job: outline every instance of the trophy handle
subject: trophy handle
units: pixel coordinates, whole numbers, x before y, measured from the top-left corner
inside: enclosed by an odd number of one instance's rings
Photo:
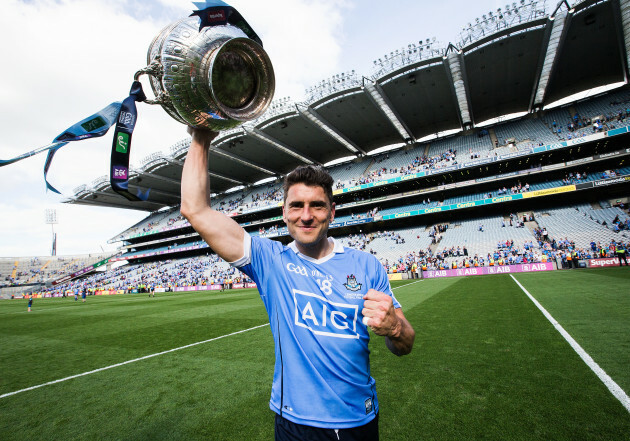
[[[158,56],[151,64],[137,71],[134,75],[134,80],[138,81],[139,77],[143,75],[153,76],[158,79],[162,77],[163,71],[163,67]],[[168,104],[170,100],[167,95],[163,93],[159,93],[155,100],[146,99],[144,102],[153,105],[157,104],[161,105]]]

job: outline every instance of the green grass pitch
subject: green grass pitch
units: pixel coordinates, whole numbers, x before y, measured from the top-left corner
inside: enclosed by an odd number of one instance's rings
[[[273,415],[268,406],[273,370],[273,343],[268,325],[237,334],[229,334],[267,324],[267,316],[255,289],[224,293],[159,294],[154,299],[141,294],[89,298],[86,304],[69,299],[36,299],[29,314],[26,300],[1,301],[0,308],[0,440],[273,440]],[[382,440],[630,440],[630,415],[530,300],[508,274],[393,283],[394,291],[417,335],[413,353],[399,359],[388,352],[382,338],[374,337],[370,343],[372,374],[376,379],[380,406],[380,434]],[[514,277],[536,298],[612,379],[630,396],[630,271],[627,267],[520,274]],[[9,393],[202,341],[208,342],[8,396]]]

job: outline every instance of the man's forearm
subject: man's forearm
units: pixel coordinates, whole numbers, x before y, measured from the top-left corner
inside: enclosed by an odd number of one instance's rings
[[[209,206],[210,185],[208,175],[208,156],[209,140],[199,139],[193,131],[193,136],[189,150],[183,167],[181,185],[181,213],[193,224],[194,220],[194,216]]]
[[[207,131],[190,129],[189,132],[193,137],[183,168],[181,183],[181,213],[218,256],[231,263],[243,257],[245,232],[239,224],[229,217],[222,213],[210,208],[210,193],[208,171],[208,149],[211,141],[217,133]]]
[[[396,331],[391,335],[385,337],[387,347],[394,355],[400,356],[409,354],[412,350],[415,338],[415,331],[406,318],[398,316],[400,325]]]

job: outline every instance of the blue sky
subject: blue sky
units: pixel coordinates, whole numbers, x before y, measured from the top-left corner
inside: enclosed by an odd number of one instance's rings
[[[176,0],[143,1],[139,0],[50,0],[28,1],[4,0],[0,23],[0,57],[3,67],[0,71],[0,152],[2,159],[7,159],[48,143],[64,129],[110,103],[126,97],[135,71],[145,65],[147,49],[153,37],[167,24],[189,14],[194,8],[192,2]],[[456,42],[463,26],[491,10],[506,6],[504,2],[482,0],[473,2],[460,0],[437,2],[402,0],[386,2],[371,0],[280,0],[269,2],[258,0],[234,0],[229,3],[238,9],[262,39],[274,65],[277,83],[276,98],[289,96],[298,101],[303,98],[305,89],[332,75],[354,69],[361,74],[370,75],[373,61],[387,53],[423,39],[436,37],[441,43]],[[45,190],[42,172],[45,154],[0,169],[0,183],[3,193],[0,206],[0,257],[50,255],[51,227],[44,222],[45,209],[57,209],[58,255],[84,254],[115,249],[107,240],[145,217],[148,213],[62,204],[63,199]],[[68,197],[74,194],[74,189],[108,173],[111,132],[103,137],[67,146],[58,153],[49,173],[50,181]],[[186,136],[185,127],[171,119],[159,107],[140,105],[131,158],[132,165],[139,165],[144,157],[156,151],[169,152],[169,147]]]

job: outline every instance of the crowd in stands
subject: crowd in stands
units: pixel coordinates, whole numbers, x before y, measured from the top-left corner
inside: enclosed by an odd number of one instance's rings
[[[338,180],[335,186],[338,189],[371,183],[398,176],[403,176],[420,172],[432,169],[438,169],[444,166],[457,164],[456,155],[457,157],[457,150],[449,149],[441,153],[430,156],[422,155],[414,158],[406,164],[399,167],[388,168],[386,167],[379,167],[368,172],[367,174],[351,178],[345,181]],[[389,159],[389,154],[387,154],[376,160],[376,165]]]
[[[106,290],[124,291],[125,293],[153,291],[157,288],[162,288],[166,291],[171,291],[178,287],[205,285],[224,284],[228,279],[231,283],[252,282],[247,276],[236,269],[226,264],[216,255],[154,262],[141,264],[127,265],[111,270],[94,273],[87,277],[75,280],[59,286],[41,289],[38,292],[59,296],[65,296],[81,293],[86,290],[91,294],[97,291]]]
[[[496,149],[483,149],[479,151],[471,148],[462,141],[466,136],[453,136],[450,145],[456,145],[433,154],[415,155],[410,159],[405,158],[410,151],[400,151],[383,154],[374,158],[374,163],[357,176],[345,179],[337,179],[335,185],[337,189],[375,182],[422,171],[435,170],[458,163],[457,158],[457,146],[464,147],[472,159],[487,156],[497,156]],[[541,125],[548,134],[552,133],[560,139],[581,136],[594,132],[611,129],[618,125],[630,125],[630,95],[623,91],[612,93],[606,97],[595,97],[593,107],[581,108],[579,103],[575,104],[576,111],[571,116],[569,110],[553,109],[546,120],[548,127]],[[280,185],[264,186],[253,194],[244,190],[242,194],[219,200],[214,208],[227,214],[244,213],[252,209],[273,205],[282,200],[282,189]],[[127,237],[143,232],[155,231],[164,226],[173,226],[180,222],[187,224],[177,209],[176,212],[164,214],[156,213],[154,218],[131,228],[122,234],[121,238]],[[523,186],[517,185],[509,189],[505,187],[498,190],[497,195],[528,191],[529,186],[526,182]],[[587,179],[590,175],[580,174],[572,176],[565,176],[564,182],[576,183]],[[488,129],[484,128],[477,132],[478,138],[484,138],[490,134]],[[543,145],[543,141],[531,142],[534,136],[524,140],[530,142],[530,147]],[[518,131],[518,123],[511,123],[507,131]],[[615,172],[611,170],[605,177],[615,177]],[[170,216],[166,222],[161,222],[165,215]],[[345,170],[350,170],[353,165],[347,165]],[[504,139],[507,146],[509,140],[513,138]],[[528,124],[526,119],[523,124]]]
[[[167,222],[167,226],[169,226],[169,227],[181,222],[185,222],[186,221],[183,215],[179,214],[173,217],[169,217],[168,221]]]
[[[275,224],[270,227],[266,228],[264,227],[260,227],[258,231],[260,236],[267,235],[276,235],[279,233],[279,229],[282,228],[277,224]]]
[[[358,219],[372,218],[375,216],[381,211],[381,207],[373,207],[373,208],[364,213],[358,214],[351,213],[351,220]]]
[[[530,186],[528,183],[522,184],[520,180],[508,189],[505,185],[503,188],[499,188],[496,193],[498,196],[502,195],[511,194],[515,194],[527,192],[530,190]]]
[[[408,273],[413,276],[419,270],[437,270],[532,263],[557,262],[560,267],[571,267],[571,263],[583,259],[616,256],[616,247],[622,246],[630,251],[630,241],[616,240],[604,244],[592,241],[589,248],[577,248],[575,242],[567,238],[551,238],[544,228],[537,228],[533,230],[537,241],[526,241],[519,246],[512,240],[497,242],[495,250],[484,255],[477,253],[472,254],[466,245],[454,246],[434,251],[430,248],[409,251],[404,236],[395,231],[385,231],[366,234],[362,233],[354,234],[339,239],[344,246],[378,254],[370,245],[375,239],[382,238],[401,246],[401,255],[395,259],[384,258],[380,260],[388,273]],[[216,256],[210,255],[123,266],[115,269],[97,273],[56,287],[40,290],[39,293],[57,296],[66,296],[81,293],[84,289],[91,293],[102,290],[119,290],[127,293],[136,292],[151,292],[157,288],[162,288],[166,291],[171,291],[178,287],[246,282],[252,281],[238,270],[228,265]],[[446,230],[446,225],[436,225],[427,233],[435,236]],[[628,220],[624,222],[627,228]]]
[[[92,264],[107,257],[106,255],[84,255],[86,256],[66,257],[62,256],[45,258],[39,257],[32,257],[27,259],[13,259],[11,265],[11,270],[7,273],[0,273],[1,286],[18,286],[27,283],[42,283],[49,280],[61,277],[67,274],[71,274],[79,271],[87,266]]]
[[[533,263],[558,262],[559,267],[570,268],[572,261],[576,262],[585,259],[592,259],[604,257],[616,257],[616,247],[621,246],[630,251],[630,242],[613,241],[609,244],[602,245],[598,242],[590,249],[577,248],[574,243],[565,241],[554,241],[552,246],[541,248],[531,243],[524,247],[514,246],[513,242],[499,244],[495,251],[484,256],[479,254],[469,255],[465,246],[452,247],[441,251],[434,254],[430,249],[407,253],[391,263],[387,258],[381,262],[389,273],[407,273],[414,274],[418,269],[425,270],[440,270],[489,266],[500,266]]]
[[[582,117],[576,113],[573,117],[568,119],[564,128],[562,123],[558,124],[556,120],[553,120],[551,126],[553,133],[556,133],[562,139],[571,139],[580,136],[585,136],[589,133],[582,131],[583,128],[591,127],[593,133],[604,131],[604,124],[600,118],[592,120],[588,117]]]
[[[241,195],[241,196],[235,199],[223,200],[220,202],[218,207],[214,207],[216,210],[226,213],[236,212],[241,205],[241,203],[245,197],[245,195]]]
[[[627,96],[623,96],[619,99],[615,99],[608,104],[611,108],[599,114],[595,115],[582,115],[578,112],[576,112],[566,120],[558,122],[554,119],[551,124],[552,132],[557,134],[560,139],[572,139],[590,134],[614,129],[620,126],[626,126],[630,121],[630,101]]]
[[[630,218],[626,218],[625,220],[620,219],[619,215],[616,215],[612,222],[612,226],[611,227],[613,231],[618,233],[619,232],[623,230],[630,230]],[[604,223],[605,225],[605,220]]]
[[[438,225],[434,225],[429,233],[429,235],[432,239],[432,244],[436,244],[440,242],[442,235],[448,228],[448,224],[440,224]]]
[[[576,173],[571,172],[567,173],[563,179],[562,180],[563,185],[567,185],[578,184],[587,181],[588,177],[589,177],[586,171],[582,171],[584,172],[574,172]]]
[[[283,200],[283,193],[282,188],[280,185],[279,187],[271,188],[265,191],[260,191],[252,194],[250,199],[248,194],[244,192],[240,197],[226,201],[221,201],[218,207],[212,207],[226,214],[246,212],[252,209],[265,206],[274,205]]]
[[[261,206],[265,206],[275,202],[279,202],[283,200],[283,195],[282,188],[281,187],[277,188],[272,188],[266,191],[262,192],[258,192],[252,195],[252,204],[246,204],[246,208],[256,207]]]
[[[381,261],[389,272],[412,271],[417,268],[436,269],[531,262],[558,261],[566,264],[568,258],[575,259],[614,255],[614,248],[619,242],[605,243],[593,240],[590,247],[581,247],[568,237],[552,237],[545,228],[534,228],[533,233],[536,240],[518,244],[511,240],[499,242],[491,253],[475,253],[463,244],[436,249],[449,228],[448,224],[432,226],[426,233],[431,239],[431,246],[423,249],[410,249],[404,236],[394,231],[355,234],[343,239],[344,245],[370,252],[380,258],[379,251],[371,244],[374,240],[383,238],[401,246],[400,257],[382,257]],[[159,286],[167,288],[213,283],[226,278],[241,280],[243,275],[211,256],[138,265],[127,265],[116,269],[96,274],[56,289],[73,290],[88,287],[93,290],[98,288],[132,290],[144,286]],[[457,164],[457,148],[446,148],[442,152],[430,155],[420,155],[411,150],[385,154],[374,158],[374,163],[357,176],[335,182],[337,189],[364,184],[423,171],[438,169]],[[615,128],[630,123],[630,98],[624,97],[610,101],[610,109],[597,114],[580,109],[571,116],[566,110],[566,120],[559,110],[551,121],[547,120],[549,128],[559,139],[568,139]],[[48,265],[40,258],[33,258],[29,264],[3,269],[0,279],[12,285],[24,283],[29,280],[41,282],[76,272],[86,267],[86,261],[59,258],[60,265]],[[214,208],[229,214],[274,204],[282,200],[282,187],[276,184],[264,187],[252,193],[248,190],[219,199]],[[120,236],[157,231],[164,227],[176,227],[187,224],[177,207],[168,211],[155,213],[149,218],[126,231]],[[580,170],[566,173],[562,181],[563,185],[578,184],[598,177],[611,178],[620,174],[619,170],[591,171]],[[630,230],[630,218],[617,217],[611,222],[590,218],[616,233]],[[503,186],[494,193],[499,196],[530,191],[530,183],[517,181],[511,187]],[[503,221],[502,227],[524,227],[526,222],[535,220],[531,214],[524,219],[513,214]],[[479,151],[461,146],[454,141],[451,145],[460,146],[462,162],[467,161],[466,150],[472,160],[481,156],[486,150]],[[371,218],[381,212],[381,207],[374,207],[365,212],[349,214],[351,219]],[[283,224],[258,229],[260,235],[277,235]],[[426,198],[422,203],[431,206],[443,203]],[[483,129],[478,132],[479,137],[489,136],[488,130]],[[486,155],[497,155],[490,147]],[[484,225],[480,222],[479,230],[484,231]],[[357,195],[355,200],[362,200],[362,196]]]
[[[589,246],[577,246],[575,241],[565,237],[552,237],[545,226],[530,227],[535,240],[521,240],[518,245],[512,240],[500,240],[492,252],[471,252],[468,243],[437,249],[440,238],[449,231],[449,224],[432,225],[421,233],[431,239],[421,249],[407,244],[410,236],[397,231],[384,231],[354,234],[342,239],[344,245],[375,254],[389,272],[408,272],[422,267],[427,270],[554,261],[567,266],[567,262],[604,256],[613,257],[615,248],[620,242],[627,246],[622,232],[630,230],[630,218],[622,203],[616,212],[608,212],[610,217],[601,217],[605,211],[577,207],[575,211],[619,235],[611,243],[593,240]],[[136,290],[146,286],[170,289],[181,286],[213,284],[222,279],[242,280],[243,275],[223,262],[215,255],[177,260],[169,260],[145,265],[129,265],[113,270],[95,273],[88,277],[54,289],[53,292],[65,292],[88,287],[93,290],[97,289]],[[499,219],[501,228],[523,228],[526,222],[536,221],[533,212],[519,214],[513,213]],[[87,264],[79,259],[59,257],[58,261],[66,266],[57,265],[59,275],[70,274],[84,268]],[[382,238],[393,244],[393,249],[400,245],[400,255],[394,259],[390,254],[381,256],[380,248],[372,245],[373,240]],[[32,275],[45,265],[41,258],[32,258],[29,262],[31,267],[19,273],[16,267],[12,269],[14,274]],[[566,179],[581,179],[585,173],[567,174]],[[279,225],[275,225],[268,229],[259,231],[267,233],[277,233]],[[481,219],[478,230],[483,233],[485,224]]]
[[[383,238],[394,242],[401,245],[405,243],[405,240],[400,233],[393,231],[379,231],[374,233],[364,234],[365,233],[351,234],[345,238],[340,239],[344,246],[368,252],[376,256],[377,252],[372,248],[368,249],[369,244],[376,239]]]

